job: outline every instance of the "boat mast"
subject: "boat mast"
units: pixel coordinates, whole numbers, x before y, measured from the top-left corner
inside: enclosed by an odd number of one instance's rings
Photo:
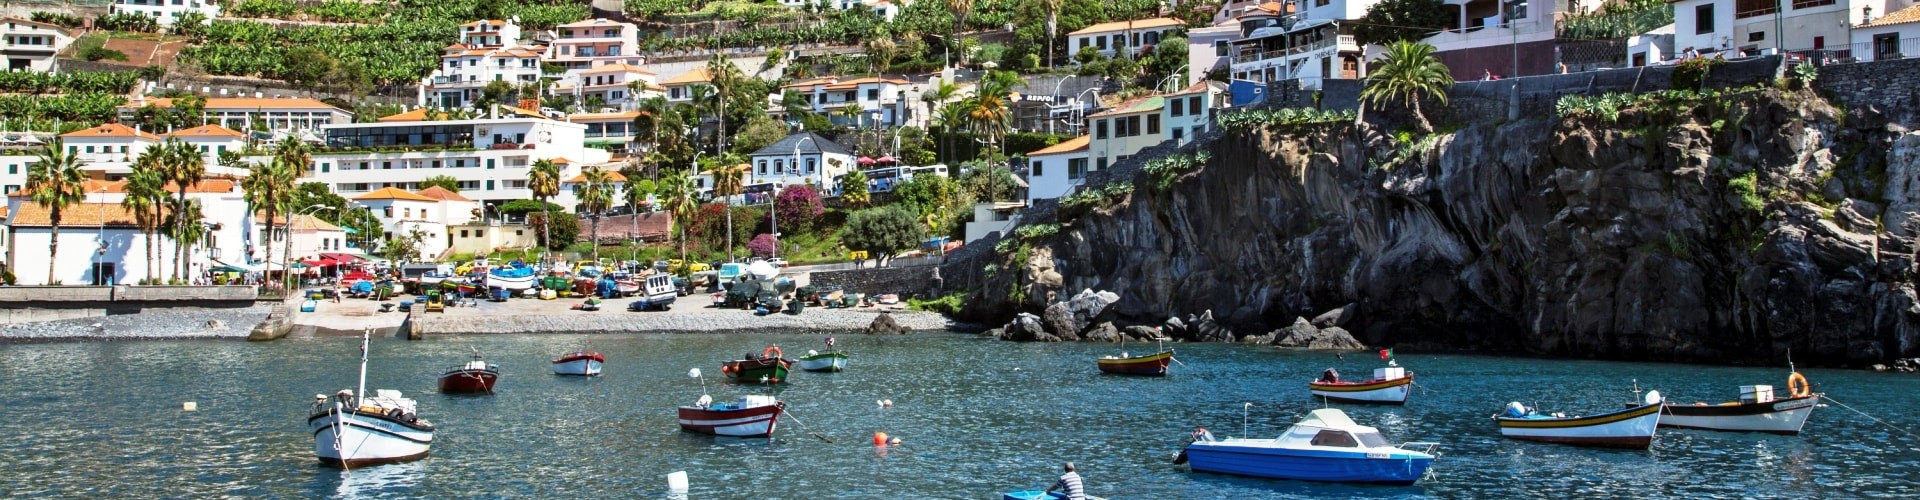
[[[363,332],[363,343],[361,347],[362,358],[360,362],[360,367],[358,385],[356,395],[359,399],[356,402],[356,410],[359,405],[358,403],[365,400],[366,373],[366,369],[368,358],[368,350],[370,339],[371,329],[368,329]]]

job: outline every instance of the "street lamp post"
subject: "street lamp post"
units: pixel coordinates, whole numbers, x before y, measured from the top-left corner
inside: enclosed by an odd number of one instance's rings
[[[96,286],[101,285],[112,285],[111,281],[103,279],[101,275],[104,269],[105,259],[104,255],[108,248],[108,244],[104,234],[104,224],[105,220],[104,213],[104,194],[108,188],[103,187],[96,192],[102,194],[103,201],[96,203],[97,209],[100,213],[100,218],[99,232],[97,237],[99,245],[96,251],[96,255],[93,270]]]
[[[1191,65],[1182,65],[1160,81],[1160,83],[1156,85],[1156,90],[1167,82],[1172,80],[1176,77],[1182,75]],[[1168,87],[1166,92],[1173,92],[1177,90],[1177,82],[1175,87]]]
[[[1055,108],[1054,103],[1058,98],[1061,86],[1064,82],[1064,80],[1070,78],[1072,75],[1063,76],[1057,81],[1052,93],[1049,96],[1048,114],[1047,118],[1048,130],[1049,135],[1054,133],[1054,121],[1053,112]],[[1051,52],[1048,56],[1051,57]]]

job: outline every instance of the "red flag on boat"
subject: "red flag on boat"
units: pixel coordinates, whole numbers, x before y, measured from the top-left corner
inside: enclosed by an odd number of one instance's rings
[[[827,337],[825,340],[825,344],[829,347],[835,346],[835,341],[834,337]]]
[[[1392,349],[1383,349],[1379,351],[1380,357],[1384,360],[1392,358]]]

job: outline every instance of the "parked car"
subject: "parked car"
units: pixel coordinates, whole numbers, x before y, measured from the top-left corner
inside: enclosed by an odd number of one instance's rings
[[[666,260],[658,260],[653,262],[652,267],[658,272],[667,272],[672,266],[670,262]]]
[[[773,258],[768,260],[769,263],[777,267],[781,268],[785,268],[789,266],[789,262],[784,259],[778,258]]]

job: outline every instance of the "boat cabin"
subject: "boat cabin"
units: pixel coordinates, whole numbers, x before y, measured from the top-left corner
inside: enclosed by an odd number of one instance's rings
[[[1319,409],[1312,412],[1305,418],[1288,429],[1279,440],[1283,446],[1291,448],[1367,448],[1394,447],[1376,428],[1358,425],[1338,409]]]

